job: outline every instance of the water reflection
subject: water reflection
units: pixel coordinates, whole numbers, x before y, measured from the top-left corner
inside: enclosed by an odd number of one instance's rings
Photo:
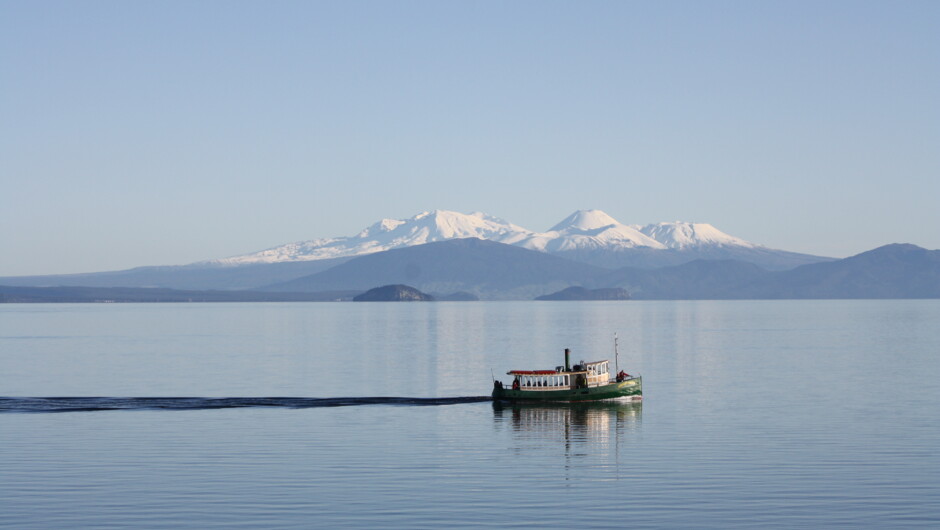
[[[493,402],[494,426],[497,432],[508,435],[510,450],[521,456],[535,452],[563,457],[566,478],[570,478],[570,472],[574,469],[588,467],[619,467],[621,452],[626,453],[630,448],[631,442],[635,440],[642,422],[642,402],[623,403],[609,402],[558,404],[505,404]]]
[[[492,404],[497,425],[508,422],[513,430],[521,432],[538,433],[542,435],[563,432],[567,435],[583,437],[608,434],[613,429],[624,428],[640,422],[642,417],[642,401],[620,403],[616,402],[572,403],[520,403],[508,404],[496,401]]]

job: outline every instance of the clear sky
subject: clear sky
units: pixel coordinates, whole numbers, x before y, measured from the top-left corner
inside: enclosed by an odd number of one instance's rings
[[[573,2],[473,1],[458,2],[4,1],[0,3],[0,275],[84,272],[198,261],[250,252],[294,241],[353,234],[381,218],[405,218],[427,209],[482,211],[534,230],[545,230],[577,209],[599,208],[628,225],[680,220],[710,223],[729,234],[775,248],[841,257],[897,241],[940,249],[940,1]]]

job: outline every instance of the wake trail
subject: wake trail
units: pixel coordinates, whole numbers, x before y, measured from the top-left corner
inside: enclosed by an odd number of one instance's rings
[[[419,398],[411,397],[338,397],[322,398],[300,397],[237,397],[215,398],[191,397],[0,397],[0,413],[47,413],[122,410],[199,410],[261,407],[294,409],[378,405],[403,406],[439,406],[493,401],[490,396],[470,396],[464,397]]]

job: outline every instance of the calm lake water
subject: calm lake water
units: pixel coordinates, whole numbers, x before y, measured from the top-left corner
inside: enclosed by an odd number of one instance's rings
[[[313,527],[695,527],[938,527],[940,519],[940,301],[509,302],[384,304],[379,303],[0,305],[0,397],[0,448],[0,526],[9,528],[142,527],[308,528]],[[563,347],[573,349],[573,360],[613,359],[612,333],[620,333],[620,367],[645,377],[642,404],[503,408],[475,399],[357,400],[362,397],[471,398],[490,394],[492,373],[508,381],[508,369],[549,369],[563,363]],[[122,410],[53,413],[62,403],[117,407]],[[42,401],[34,397],[102,398]]]

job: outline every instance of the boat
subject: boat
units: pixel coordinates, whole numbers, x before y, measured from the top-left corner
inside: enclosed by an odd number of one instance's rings
[[[509,386],[494,378],[493,400],[501,402],[575,402],[612,400],[625,401],[637,401],[642,399],[642,378],[638,375],[632,375],[620,370],[614,375],[609,371],[609,360],[583,362],[570,366],[570,349],[565,348],[565,366],[558,366],[553,370],[511,370],[506,374],[514,377]]]

